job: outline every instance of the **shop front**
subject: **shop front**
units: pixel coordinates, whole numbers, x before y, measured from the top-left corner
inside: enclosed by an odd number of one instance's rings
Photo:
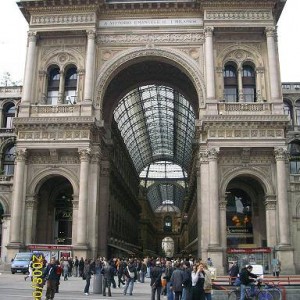
[[[234,262],[238,262],[237,263],[240,269],[245,266],[249,264],[254,265],[262,265],[264,274],[268,274],[271,273],[272,249],[268,247],[261,247],[259,248],[228,248],[227,251],[227,256],[228,270],[229,270]]]
[[[51,258],[54,258],[59,260],[63,257],[72,257],[72,247],[68,245],[59,245],[41,244],[31,244],[27,246],[28,250],[32,251],[33,252],[42,252],[44,255],[47,262],[50,262]]]

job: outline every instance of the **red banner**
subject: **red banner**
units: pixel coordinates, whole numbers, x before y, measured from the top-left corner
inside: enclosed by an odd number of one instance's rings
[[[264,247],[260,248],[229,248],[227,249],[227,253],[232,253],[230,254],[237,253],[271,253],[271,248],[267,247]]]
[[[28,245],[28,249],[33,250],[70,250],[72,249],[71,245],[57,245],[35,244],[30,244],[32,245]]]

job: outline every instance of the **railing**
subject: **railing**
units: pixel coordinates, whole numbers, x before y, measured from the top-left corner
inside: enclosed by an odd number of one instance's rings
[[[13,175],[0,175],[0,182],[12,182],[13,178]]]
[[[242,114],[240,113],[249,114],[271,114],[271,105],[272,104],[263,102],[255,103],[240,102],[238,103],[231,103],[221,102],[223,103],[218,103],[218,108],[219,114],[225,114],[223,115],[230,114]]]

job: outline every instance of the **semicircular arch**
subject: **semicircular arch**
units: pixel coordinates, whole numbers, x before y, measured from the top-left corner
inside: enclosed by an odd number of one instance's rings
[[[246,176],[251,177],[255,179],[260,183],[263,190],[266,195],[271,195],[275,194],[275,189],[272,183],[268,178],[271,177],[261,170],[257,168],[235,168],[224,174],[221,183],[221,187],[220,189],[221,195],[225,196],[226,195],[226,191],[230,181],[239,176]]]
[[[69,180],[72,186],[74,195],[78,195],[79,193],[79,187],[78,178],[76,174],[69,170],[64,168],[57,168],[55,169],[51,168],[47,168],[37,173],[32,179],[28,186],[28,193],[29,195],[33,195],[37,194],[39,190],[43,183],[51,177],[58,176],[62,176]]]
[[[188,77],[194,86],[198,97],[198,107],[205,102],[205,92],[204,77],[195,61],[184,53],[177,50],[153,49],[138,48],[136,49],[130,49],[124,52],[121,52],[111,60],[105,63],[99,71],[96,83],[96,107],[100,108],[100,118],[104,120],[103,109],[106,89],[113,78],[121,71],[127,67],[138,62],[142,62],[144,60],[148,59],[160,60],[173,66],[176,67]]]
[[[1,204],[3,208],[4,214],[10,214],[11,209],[10,211],[9,201],[5,195],[0,195],[0,204]]]

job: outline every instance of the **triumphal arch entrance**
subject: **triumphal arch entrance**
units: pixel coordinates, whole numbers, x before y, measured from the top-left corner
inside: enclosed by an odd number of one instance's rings
[[[210,258],[220,273],[226,272],[228,260],[237,249],[252,249],[256,262],[268,266],[274,256],[281,260],[287,271],[293,271],[293,248],[290,240],[285,161],[285,127],[288,121],[283,111],[276,40],[276,25],[284,4],[278,0],[256,1],[214,1],[206,0],[184,1],[144,1],[64,0],[58,1],[18,1],[20,8],[29,25],[26,66],[22,97],[14,123],[16,130],[16,165],[12,198],[10,232],[7,252],[12,255],[21,249],[40,249],[59,256],[61,251],[82,257],[155,256]],[[238,263],[253,263],[253,255],[242,259]]]

